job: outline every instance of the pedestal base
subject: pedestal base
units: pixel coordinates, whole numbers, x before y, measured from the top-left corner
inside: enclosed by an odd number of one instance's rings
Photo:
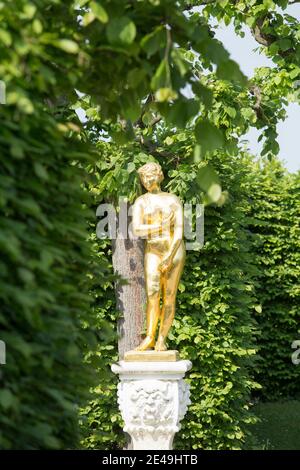
[[[119,375],[120,381],[118,388],[118,402],[125,425],[123,429],[131,436],[134,450],[171,450],[174,436],[180,429],[180,422],[183,418],[190,403],[189,396],[189,386],[183,379],[186,372],[191,369],[192,363],[186,359],[174,362],[135,362],[121,361],[117,364],[112,364],[112,371]]]
[[[175,362],[179,360],[179,354],[177,350],[158,351],[150,350],[142,351],[132,350],[124,353],[124,361],[129,362]]]

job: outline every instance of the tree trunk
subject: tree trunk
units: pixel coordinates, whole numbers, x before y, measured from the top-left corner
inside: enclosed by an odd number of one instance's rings
[[[124,237],[124,232],[118,227],[115,239],[112,239],[112,260],[114,272],[122,278],[115,283],[115,289],[117,308],[121,313],[121,317],[118,322],[118,344],[119,360],[123,360],[125,352],[134,349],[142,340],[142,332],[144,325],[146,302],[144,275],[144,243],[142,239],[134,240]],[[125,433],[126,437],[126,443],[124,449],[128,450],[132,449],[132,443],[129,434]],[[127,283],[123,283],[126,279]]]
[[[143,240],[131,240],[122,238],[118,230],[116,239],[112,241],[113,255],[112,257],[114,272],[121,276],[122,280],[117,281],[115,287],[117,306],[122,315],[118,322],[118,331],[119,337],[118,341],[119,359],[123,359],[125,352],[134,349],[142,340],[141,334],[144,326],[146,300],[144,282],[144,270],[143,266],[144,260],[144,253]],[[128,280],[127,284],[123,284],[123,280]]]

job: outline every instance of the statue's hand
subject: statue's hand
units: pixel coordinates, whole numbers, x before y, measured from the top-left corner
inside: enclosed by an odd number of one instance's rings
[[[170,270],[172,266],[172,258],[169,254],[168,256],[164,257],[159,267],[160,271],[163,273],[164,273]]]

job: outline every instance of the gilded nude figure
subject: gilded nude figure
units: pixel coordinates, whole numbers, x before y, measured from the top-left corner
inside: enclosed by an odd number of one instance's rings
[[[147,333],[145,338],[135,350],[144,351],[153,348],[157,351],[167,351],[166,340],[174,318],[178,285],[185,261],[185,248],[183,238],[183,209],[179,198],[173,194],[162,191],[160,186],[164,176],[159,164],[151,162],[141,167],[138,171],[142,185],[148,192],[137,198],[133,206],[133,219],[132,224],[134,236],[145,238],[145,252],[144,265],[147,305],[146,315],[147,327]],[[160,322],[157,340],[155,340],[159,321]],[[159,306],[162,299],[162,307]]]

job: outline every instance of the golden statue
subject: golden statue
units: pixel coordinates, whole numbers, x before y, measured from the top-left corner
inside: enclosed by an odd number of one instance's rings
[[[133,219],[132,224],[134,236],[146,238],[144,265],[147,303],[146,317],[147,325],[147,336],[136,349],[136,351],[145,351],[153,348],[157,351],[167,351],[166,340],[174,318],[178,285],[185,261],[185,248],[183,238],[183,210],[181,202],[175,195],[161,191],[160,185],[164,177],[162,170],[159,164],[152,162],[144,165],[138,171],[142,184],[148,192],[137,198],[133,206]],[[157,340],[155,340],[157,327],[160,322]],[[159,306],[162,299],[162,307]]]

